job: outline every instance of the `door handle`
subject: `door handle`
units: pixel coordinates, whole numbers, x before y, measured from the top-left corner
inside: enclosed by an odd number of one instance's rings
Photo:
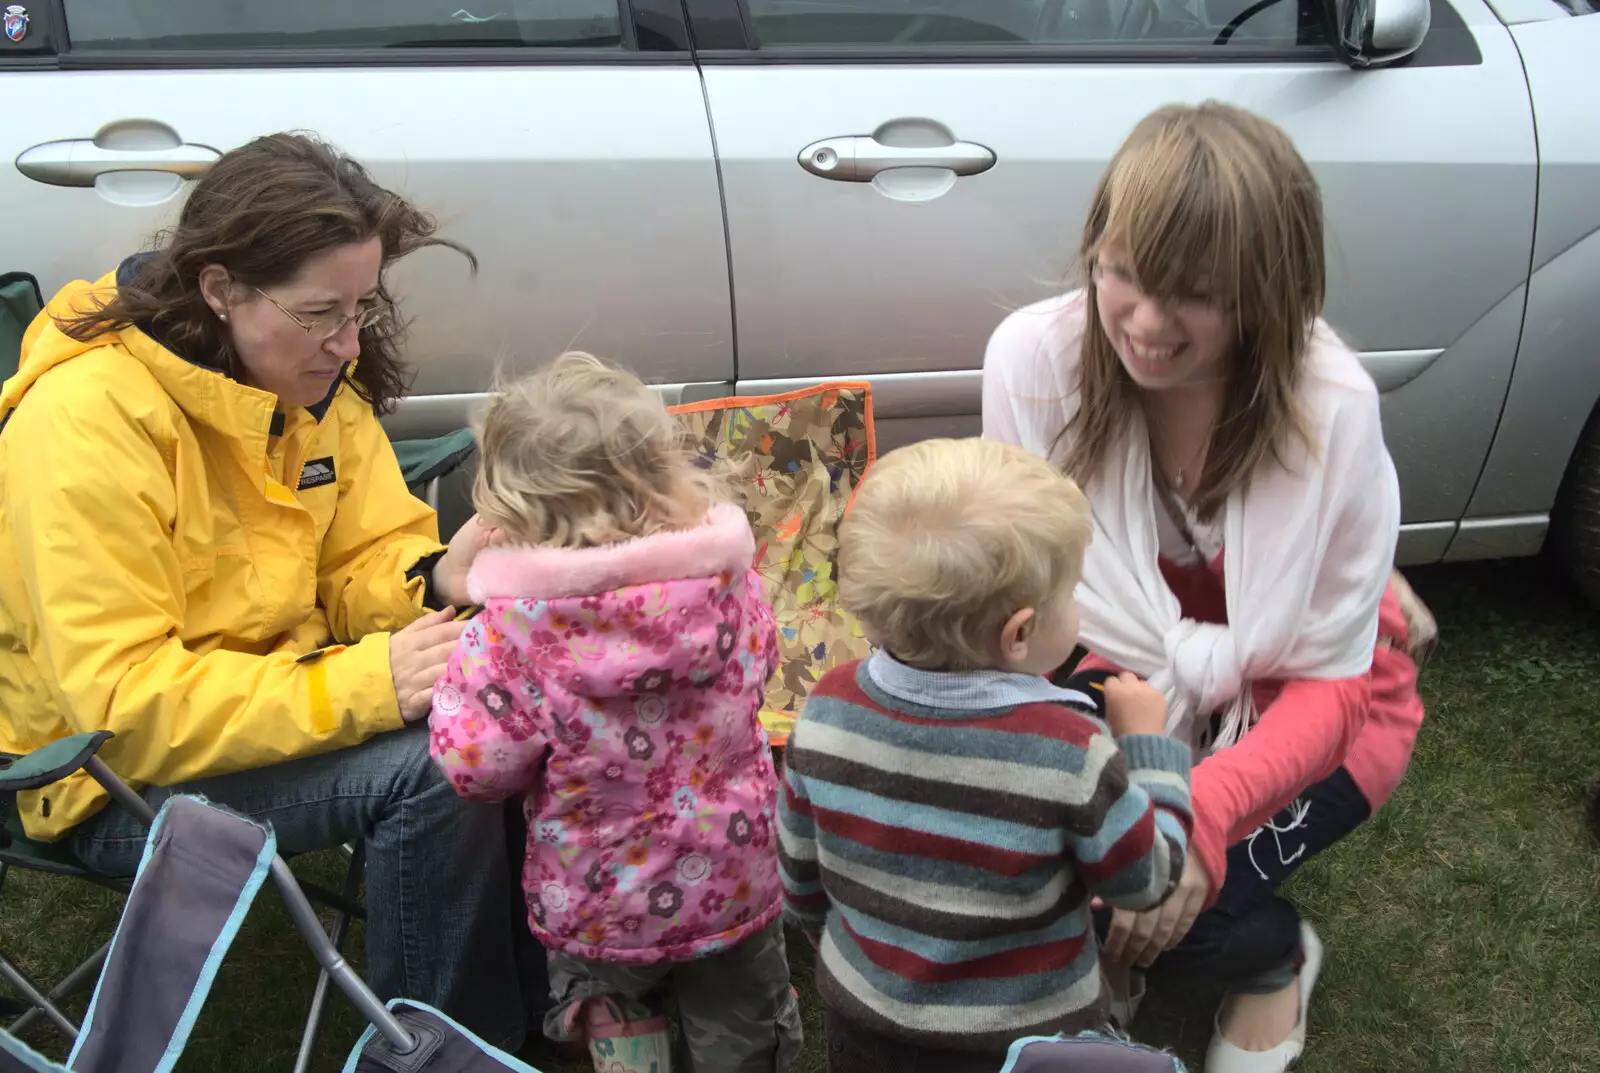
[[[976,175],[991,168],[997,160],[993,151],[977,143],[959,141],[945,146],[911,148],[883,144],[870,135],[833,137],[812,143],[800,152],[797,160],[806,171],[823,178],[849,182],[870,182],[881,172],[896,168],[918,167],[948,170],[959,176]]]
[[[24,150],[16,159],[16,168],[29,178],[46,184],[67,187],[93,187],[98,177],[105,174],[130,171],[150,171],[171,173],[189,181],[203,175],[222,154],[214,148],[198,144],[185,144],[158,150],[123,150],[102,148],[91,139],[74,139],[43,143]]]

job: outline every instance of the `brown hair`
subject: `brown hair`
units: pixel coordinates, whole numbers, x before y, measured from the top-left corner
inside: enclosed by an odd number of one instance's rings
[[[105,332],[137,325],[182,357],[240,380],[243,371],[228,332],[206,304],[200,289],[200,271],[209,264],[220,264],[239,285],[264,288],[291,281],[309,259],[334,247],[380,239],[385,267],[417,249],[441,245],[464,253],[476,270],[476,258],[461,245],[435,237],[436,221],[397,194],[378,185],[359,163],[314,137],[290,132],[263,136],[222,156],[195,185],[174,227],[161,236],[162,248],[148,258],[103,306],[59,322],[62,332],[82,342]],[[405,324],[389,317],[360,331],[361,356],[349,378],[353,389],[380,414],[389,411],[406,388],[407,370],[397,355]],[[378,295],[386,302],[392,301],[380,274]]]
[[[1046,460],[1017,446],[979,439],[925,441],[890,452],[876,464],[839,529],[841,603],[860,620],[869,638],[902,662],[929,670],[959,671],[995,667],[1001,630],[1010,616],[1029,607],[1045,617],[1054,599],[1078,585],[1092,529],[1089,504],[1077,485]]]
[[[1111,246],[1134,284],[1144,293],[1166,301],[1192,300],[1197,281],[1206,280],[1209,300],[1229,312],[1236,334],[1235,358],[1228,371],[1222,418],[1212,431],[1203,471],[1190,498],[1200,517],[1210,519],[1268,456],[1279,458],[1289,436],[1311,441],[1296,401],[1297,384],[1325,298],[1322,196],[1309,168],[1281,127],[1249,112],[1217,102],[1161,108],[1140,122],[1110,163],[1095,192],[1081,241],[1080,262],[1091,269],[1102,250]],[[1121,364],[1100,322],[1093,271],[1088,271],[1078,410],[1062,435],[1071,434],[1064,466],[1077,480],[1086,482],[1121,436],[1139,391]]]
[[[663,531],[687,529],[702,523],[721,486],[710,471],[698,465],[683,427],[666,409],[655,393],[635,376],[587,354],[570,352],[498,393],[477,424],[481,458],[473,490],[474,505],[486,525],[503,530],[510,541],[529,545],[580,548],[614,543]]]

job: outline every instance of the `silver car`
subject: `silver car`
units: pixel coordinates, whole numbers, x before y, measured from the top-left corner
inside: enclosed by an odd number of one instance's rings
[[[1593,116],[1593,66],[1600,56],[1599,0],[370,0],[219,3],[214,0],[1,1],[0,73],[3,234],[0,270],[29,269],[49,288],[106,271],[172,218],[185,185],[223,151],[268,130],[313,128],[432,209],[483,261],[477,279],[449,252],[424,252],[402,265],[396,287],[414,321],[415,392],[388,421],[395,435],[432,434],[460,426],[496,373],[576,345],[628,363],[676,399],[763,393],[842,376],[873,381],[882,443],[977,431],[983,345],[1004,312],[1060,287],[1094,181],[1138,118],[1163,103],[1221,97],[1284,124],[1321,178],[1330,224],[1330,320],[1362,353],[1384,392],[1386,433],[1404,482],[1404,563],[1528,555],[1558,537],[1590,594],[1600,598],[1600,129]]]

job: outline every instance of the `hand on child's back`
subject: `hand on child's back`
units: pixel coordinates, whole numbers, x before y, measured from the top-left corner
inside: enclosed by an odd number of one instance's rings
[[[445,672],[448,659],[467,623],[456,619],[455,608],[449,607],[424,615],[390,636],[390,665],[401,717],[408,724],[426,719],[431,710],[433,690],[437,681]]]
[[[1104,681],[1107,722],[1113,734],[1118,737],[1134,734],[1162,735],[1166,730],[1166,701],[1162,693],[1132,673],[1125,672]]]

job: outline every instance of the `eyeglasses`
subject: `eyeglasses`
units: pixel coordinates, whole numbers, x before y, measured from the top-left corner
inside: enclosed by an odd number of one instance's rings
[[[285,314],[307,333],[320,341],[325,341],[337,335],[350,322],[355,322],[358,331],[381,324],[393,314],[393,307],[388,303],[380,300],[359,310],[353,315],[331,312],[313,317],[308,320],[294,313],[260,288],[255,286],[256,292]]]

